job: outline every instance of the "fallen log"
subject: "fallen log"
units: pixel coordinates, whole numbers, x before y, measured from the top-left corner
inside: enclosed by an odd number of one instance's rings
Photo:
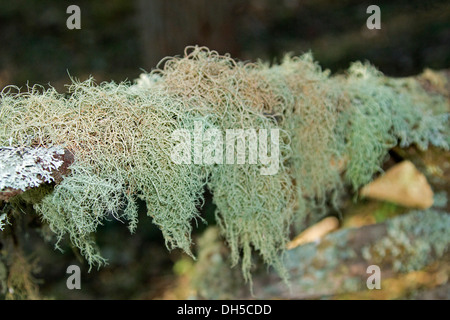
[[[168,248],[179,248],[190,254],[192,222],[200,217],[198,209],[206,182],[217,206],[216,219],[230,248],[233,263],[242,262],[244,277],[249,280],[252,252],[257,252],[267,265],[279,268],[291,226],[300,229],[307,225],[308,215],[318,209],[325,211],[330,203],[336,208],[348,185],[356,191],[377,174],[389,150],[395,146],[405,147],[414,145],[425,151],[431,145],[448,150],[448,77],[431,71],[419,77],[400,80],[382,76],[374,67],[359,62],[352,64],[347,75],[331,77],[320,69],[309,54],[297,58],[287,57],[280,66],[247,65],[205,48],[187,48],[184,58],[174,58],[165,63],[165,68],[148,75],[148,85],[104,83],[98,86],[91,80],[70,85],[70,95],[62,95],[51,89],[42,91],[36,86],[23,95],[5,91],[1,98],[0,118],[5,129],[0,132],[2,145],[27,145],[24,153],[9,149],[7,153],[16,165],[10,165],[8,156],[2,163],[2,184],[0,191],[14,192],[54,181],[51,172],[58,171],[63,164],[45,151],[40,157],[34,154],[42,151],[36,145],[63,145],[75,152],[77,167],[72,167],[72,174],[61,182],[50,196],[32,206],[60,240],[67,235],[91,265],[103,265],[104,261],[91,238],[101,223],[112,217],[128,222],[131,232],[135,229],[138,218],[138,199],[146,202],[149,215],[162,231]],[[173,134],[196,128],[198,118],[210,127],[224,131],[234,128],[256,128],[284,132],[270,155],[275,155],[278,173],[262,177],[259,169],[267,163],[245,163],[241,166],[222,166],[223,158],[216,161],[217,167],[201,162],[202,166],[177,166],[171,156],[174,149],[178,150]],[[198,131],[206,134],[212,133],[202,124]],[[296,226],[291,225],[295,211]],[[191,144],[186,143],[185,149],[191,150]]]
[[[217,243],[209,239],[209,243],[215,243],[215,255],[211,252],[206,255],[199,254],[199,259],[194,276],[197,298],[204,299],[230,298],[249,299],[311,299],[362,292],[368,294],[369,290],[367,284],[373,272],[368,267],[374,265],[380,268],[381,290],[372,290],[380,297],[384,293],[392,299],[393,279],[403,279],[411,282],[414,274],[437,263],[445,267],[450,259],[450,215],[446,212],[430,209],[422,211],[415,211],[379,223],[356,228],[341,229],[328,235],[320,242],[308,243],[287,251],[284,258],[284,262],[290,277],[288,285],[274,272],[268,272],[262,268],[253,272],[253,295],[247,290],[243,290],[242,278],[235,274],[230,278],[227,272],[227,279],[216,279],[216,283],[229,282],[226,286],[207,286],[208,282],[201,279],[211,279],[211,273],[218,277],[221,264],[227,264],[226,250],[217,250]],[[445,285],[447,277],[437,281],[436,285]],[[217,256],[219,251],[222,255],[220,260]]]

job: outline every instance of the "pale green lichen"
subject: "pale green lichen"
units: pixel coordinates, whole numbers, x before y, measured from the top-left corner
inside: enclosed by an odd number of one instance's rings
[[[0,120],[6,131],[1,137],[1,143],[5,143],[11,136],[13,146],[25,143],[24,137],[33,137],[29,143],[46,146],[50,144],[64,146],[75,154],[75,162],[70,168],[72,173],[56,186],[54,192],[35,205],[36,210],[57,234],[60,239],[67,234],[92,264],[103,263],[93,245],[91,234],[108,218],[124,219],[133,232],[137,221],[137,198],[146,201],[149,215],[162,230],[169,248],[179,247],[190,253],[191,220],[197,218],[205,179],[202,169],[194,166],[176,166],[171,162],[170,153],[174,143],[171,139],[171,133],[186,123],[183,102],[170,96],[165,90],[156,90],[149,93],[135,90],[131,93],[127,84],[106,83],[98,86],[90,80],[82,83],[74,83],[69,89],[71,95],[68,99],[52,89],[41,92],[34,89],[24,94],[3,94],[1,101]]]
[[[142,76],[134,85],[109,83],[95,84],[92,79],[82,82],[73,81],[65,95],[36,86],[23,93],[14,93],[10,87],[2,93],[0,101],[0,145],[10,145],[14,147],[59,146],[71,150],[75,157],[70,173],[54,190],[34,207],[60,239],[67,235],[93,266],[104,262],[95,246],[92,235],[106,219],[112,218],[127,222],[131,231],[137,227],[137,199],[144,200],[154,223],[160,227],[169,249],[180,248],[191,255],[191,242],[192,221],[202,221],[199,210],[203,202],[202,196],[205,186],[210,189],[217,207],[216,218],[222,234],[230,247],[232,265],[241,261],[245,279],[249,280],[253,252],[257,252],[267,264],[274,267],[286,277],[282,256],[294,220],[298,230],[304,228],[306,219],[312,213],[323,213],[329,205],[337,208],[347,183],[356,189],[369,181],[380,168],[390,148],[397,144],[403,146],[414,144],[425,149],[430,143],[447,149],[448,117],[444,99],[429,98],[424,91],[404,80],[386,80],[374,67],[356,62],[345,76],[330,77],[329,72],[322,70],[309,53],[299,57],[287,56],[280,65],[270,67],[264,63],[246,64],[204,48],[193,47],[186,50],[185,56],[168,59],[163,69]],[[209,128],[227,129],[279,129],[279,168],[275,175],[261,175],[262,164],[246,164],[175,164],[170,155],[176,144],[171,135],[176,130],[194,130],[196,122],[202,123],[202,134]]]
[[[350,67],[348,77],[344,80],[345,92],[349,95],[350,105],[343,117],[341,132],[346,131],[342,136],[346,138],[346,152],[350,157],[346,172],[346,178],[353,186],[355,190],[370,181],[374,173],[379,172],[381,164],[387,155],[387,150],[396,145],[406,147],[414,144],[422,150],[426,150],[430,144],[448,150],[449,145],[446,141],[448,130],[448,115],[447,104],[444,98],[434,97],[426,93],[418,84],[407,79],[391,79],[383,77],[381,73],[368,64],[355,63]]]
[[[394,271],[408,272],[415,270],[419,270],[425,266],[432,255],[440,259],[449,248],[450,242],[450,215],[448,214],[431,209],[423,211],[414,211],[410,213],[410,219],[394,218],[386,222],[387,226],[387,236],[375,243],[364,247],[362,251],[364,258],[374,264],[380,263],[382,261],[392,261]]]
[[[447,205],[448,201],[448,197],[446,192],[444,191],[439,191],[441,192],[436,192],[434,195],[433,204],[433,208],[445,208]]]

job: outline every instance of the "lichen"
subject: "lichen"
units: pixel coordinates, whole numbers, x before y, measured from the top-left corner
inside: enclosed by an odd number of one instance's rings
[[[392,261],[392,266],[394,271],[407,272],[415,270],[419,270],[425,266],[432,256],[439,258],[443,256],[450,244],[450,216],[446,213],[439,212],[433,209],[422,211],[414,211],[409,214],[411,218],[409,219],[394,218],[386,221],[387,225],[387,236],[373,244],[363,247],[362,251],[364,258],[374,264],[380,263],[382,261]]]
[[[203,202],[203,190],[209,188],[217,207],[216,218],[220,230],[231,250],[231,261],[234,265],[241,261],[244,278],[249,281],[253,253],[258,253],[266,264],[275,267],[283,277],[287,278],[282,259],[291,226],[302,229],[308,216],[323,213],[330,205],[338,208],[346,186],[351,185],[356,190],[378,173],[390,147],[415,144],[424,150],[430,144],[447,149],[448,117],[445,101],[436,97],[431,98],[421,89],[406,80],[387,80],[371,65],[359,63],[353,64],[346,75],[331,77],[328,71],[323,71],[309,53],[299,57],[287,56],[280,65],[272,66],[262,63],[243,63],[205,48],[189,47],[183,57],[167,58],[163,68],[144,75],[135,83],[95,83],[92,79],[82,82],[72,80],[67,96],[35,85],[22,94],[9,87],[0,96],[0,144],[25,150],[24,157],[43,148],[63,147],[74,154],[75,160],[70,168],[71,173],[35,206],[36,211],[57,235],[59,240],[67,236],[93,266],[105,263],[96,247],[94,237],[97,228],[106,220],[111,218],[128,223],[131,232],[137,225],[137,199],[145,200],[149,215],[161,230],[169,249],[180,248],[191,255],[191,233],[195,222],[202,221],[199,210]],[[251,164],[246,157],[244,164],[175,164],[170,155],[176,144],[171,137],[175,130],[194,130],[197,122],[202,123],[202,134],[209,128],[224,130],[232,129],[279,130],[279,168],[275,175],[261,175],[262,163]],[[35,185],[37,176],[49,183],[48,169],[57,165],[47,158],[35,172],[35,162],[16,169],[2,160],[1,186],[29,187]]]
[[[433,207],[434,208],[445,208],[447,205],[448,201],[448,197],[446,192],[445,191],[441,191],[434,194]]]
[[[51,174],[52,170],[56,170],[62,165],[63,161],[52,156],[64,154],[64,150],[59,146],[47,148],[39,148],[24,147],[20,148],[4,147],[0,147],[0,191],[8,188],[25,191],[27,189],[36,187],[45,182],[49,183],[55,181]]]
[[[8,222],[6,213],[2,213],[0,216],[0,230],[3,231],[5,226],[7,223]]]
[[[387,155],[387,150],[397,145],[404,147],[415,145],[422,150],[426,150],[430,144],[448,150],[449,146],[446,140],[448,132],[448,108],[445,99],[428,95],[418,84],[406,79],[390,79],[382,76],[380,72],[368,64],[354,63],[349,70],[349,74],[344,81],[345,91],[348,95],[350,100],[350,107],[345,110],[341,125],[348,134],[343,134],[347,141],[345,144],[346,152],[350,157],[346,172],[346,178],[353,186],[355,190],[370,181],[374,173],[381,171],[381,165]]]

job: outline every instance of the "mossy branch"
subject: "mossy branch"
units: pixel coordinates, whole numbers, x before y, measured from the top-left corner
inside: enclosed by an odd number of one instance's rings
[[[390,147],[414,145],[425,150],[430,144],[448,150],[449,143],[447,74],[429,73],[418,78],[396,79],[385,77],[370,64],[354,63],[345,75],[331,76],[314,61],[311,54],[295,57],[288,56],[278,65],[270,67],[263,63],[241,63],[206,48],[188,47],[184,56],[167,59],[164,68],[142,76],[138,83],[103,83],[98,85],[91,79],[81,83],[73,79],[66,95],[36,85],[23,93],[10,86],[2,92],[0,99],[0,146],[15,148],[63,148],[75,156],[69,174],[34,208],[60,239],[68,235],[92,265],[103,263],[91,236],[109,216],[128,223],[131,232],[137,227],[137,198],[146,201],[149,215],[162,231],[168,248],[180,248],[191,255],[192,220],[201,220],[199,209],[203,201],[202,195],[205,186],[211,190],[217,207],[216,219],[231,250],[232,264],[241,262],[245,278],[249,281],[253,252],[258,252],[266,263],[286,275],[281,259],[292,226],[302,230],[309,215],[326,210],[329,204],[338,207],[346,186],[350,185],[356,190],[378,173]],[[171,134],[176,130],[194,130],[197,122],[202,122],[202,135],[209,127],[224,131],[230,129],[280,130],[278,145],[280,152],[279,167],[276,174],[261,176],[261,164],[217,165],[205,164],[199,165],[175,164],[170,156],[175,144]],[[41,171],[40,178],[47,182],[48,172]],[[1,178],[1,185],[7,187],[8,178]],[[25,176],[37,177],[38,171]],[[12,172],[1,171],[2,177]]]

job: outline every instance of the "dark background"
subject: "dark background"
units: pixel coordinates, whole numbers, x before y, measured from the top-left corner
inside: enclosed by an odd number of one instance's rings
[[[322,66],[336,72],[347,68],[352,60],[369,60],[386,74],[392,76],[402,76],[420,73],[425,67],[440,69],[450,67],[450,3],[446,1],[385,1],[277,0],[145,0],[73,1],[49,0],[0,0],[0,89],[8,84],[23,86],[27,83],[51,84],[61,91],[69,80],[68,73],[82,79],[92,75],[99,81],[118,81],[135,79],[143,69],[150,71],[165,55],[182,55],[185,45],[204,45],[223,53],[229,52],[235,58],[253,61],[260,58],[272,62],[287,52],[298,54],[310,50]],[[371,3],[381,7],[381,30],[370,30],[366,29],[367,8]],[[81,7],[81,30],[70,30],[66,28],[67,13],[66,9],[71,3]]]
[[[204,45],[242,60],[275,62],[288,52],[299,54],[311,50],[320,64],[334,72],[342,72],[354,60],[368,60],[388,76],[406,76],[420,73],[425,68],[441,69],[450,68],[450,1],[404,1],[260,0],[145,0],[73,1],[49,0],[0,0],[0,89],[11,84],[23,87],[37,83],[45,85],[50,84],[62,92],[69,81],[69,74],[83,80],[92,75],[98,81],[112,81],[134,80],[143,70],[150,71],[165,56],[182,54],[186,45]],[[111,222],[100,228],[97,239],[103,255],[109,259],[109,267],[87,273],[87,267],[67,245],[63,254],[53,250],[53,242],[46,243],[42,238],[39,219],[28,214],[22,221],[25,231],[35,222],[36,231],[27,231],[22,240],[26,253],[32,259],[37,258],[40,268],[34,275],[42,281],[40,286],[42,295],[59,298],[178,298],[169,288],[178,286],[175,275],[185,257],[179,251],[167,252],[160,232],[146,215],[143,207],[136,235],[131,236],[123,224]],[[71,263],[83,266],[82,290],[70,292],[65,285],[66,269]],[[81,30],[66,29],[67,7],[76,3],[81,9]],[[366,29],[367,7],[376,3],[381,9],[381,30]],[[208,220],[213,224],[213,206],[208,202],[203,210]]]

